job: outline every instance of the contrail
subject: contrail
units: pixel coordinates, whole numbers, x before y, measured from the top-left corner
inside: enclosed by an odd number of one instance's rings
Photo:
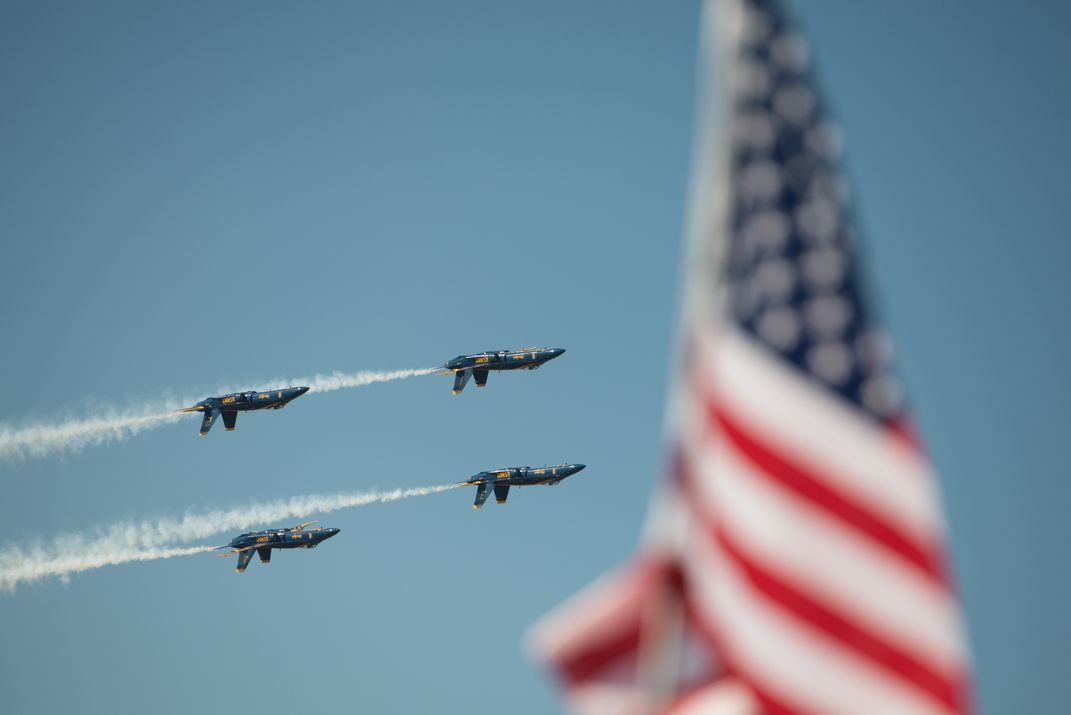
[[[40,422],[21,427],[0,423],[0,461],[18,461],[33,457],[43,457],[57,453],[80,451],[86,447],[124,440],[129,437],[164,424],[182,419],[183,415],[176,413],[179,403],[171,407],[156,406],[153,410],[130,410],[122,412],[113,407],[104,408],[103,415],[79,419],[75,418],[53,423]]]
[[[220,387],[215,390],[201,391],[197,396],[184,400],[166,400],[139,407],[122,410],[113,406],[96,407],[97,414],[85,417],[73,417],[50,422],[36,422],[21,426],[0,423],[0,462],[11,462],[69,452],[78,452],[85,448],[124,440],[141,432],[184,419],[185,415],[175,412],[180,408],[190,405],[210,394],[222,394],[251,388]],[[352,373],[333,372],[327,375],[318,374],[310,378],[292,379],[288,378],[257,382],[258,389],[263,389],[265,385],[308,385],[311,392],[328,392],[435,373],[437,368],[425,368],[388,371],[360,371]]]
[[[65,537],[73,539],[61,547],[59,539],[53,545],[51,554],[44,547],[36,547],[26,553],[12,546],[0,555],[0,589],[13,593],[20,582],[29,582],[52,576],[59,577],[64,583],[68,582],[70,574],[110,565],[170,558],[207,552],[213,549],[207,546],[137,549],[108,545],[100,541],[80,543],[80,547],[75,545],[78,537]]]
[[[369,371],[360,371],[353,373],[334,372],[329,375],[316,375],[315,377],[292,381],[286,381],[286,384],[301,385],[306,385],[310,387],[310,392],[328,392],[343,389],[361,387],[374,383],[390,381],[431,374],[435,372],[441,368],[423,368],[421,369],[408,369],[385,372]],[[283,380],[270,384],[283,384]]]
[[[458,483],[438,486],[303,496],[227,509],[196,513],[188,512],[180,518],[122,522],[87,533],[75,533],[58,536],[49,543],[36,543],[26,547],[10,545],[0,551],[0,590],[13,593],[19,584],[56,576],[67,583],[70,574],[116,564],[170,558],[212,551],[212,546],[183,547],[179,545],[229,531],[235,531],[310,515],[440,493],[462,486]]]

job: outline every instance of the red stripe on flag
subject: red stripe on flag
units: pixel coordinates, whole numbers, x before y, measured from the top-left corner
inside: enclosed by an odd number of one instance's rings
[[[778,454],[774,447],[746,431],[723,404],[710,400],[706,405],[709,427],[724,434],[761,475],[783,486],[856,530],[915,567],[938,583],[946,584],[941,558],[931,545],[921,545],[882,517],[834,489],[820,476]]]
[[[956,711],[963,706],[963,685],[961,680],[944,677],[906,652],[889,644],[874,634],[816,601],[761,567],[747,556],[724,529],[707,525],[712,537],[716,539],[724,554],[738,565],[752,586],[767,599],[809,625],[847,646]]]
[[[611,608],[616,615],[607,619],[607,613],[598,614],[604,619],[587,625],[589,636],[580,640],[581,647],[566,648],[555,660],[555,665],[562,680],[571,686],[599,678],[603,672],[626,657],[637,658],[642,646],[653,600],[669,591],[679,598],[683,591],[682,576],[678,565],[659,554],[644,554],[635,559],[618,585],[617,597],[625,599]]]
[[[612,637],[601,640],[590,647],[575,653],[568,654],[555,663],[562,679],[569,685],[575,685],[593,679],[603,670],[623,657],[628,655],[635,656],[639,649],[641,639],[642,627],[638,618],[635,623]]]
[[[935,671],[908,653],[887,643],[883,639],[826,606],[784,581],[749,557],[710,512],[710,508],[699,493],[690,467],[683,457],[677,463],[677,482],[688,497],[685,501],[690,505],[705,534],[713,540],[725,556],[737,564],[751,585],[769,601],[805,623],[847,646],[956,712],[966,712],[968,702],[966,680],[961,676],[949,678]]]
[[[745,684],[760,704],[762,715],[821,715],[819,713],[796,706],[791,706],[783,700],[774,696],[745,668],[737,661],[731,648],[726,646],[724,637],[713,624],[709,622],[695,605],[697,599],[692,595],[685,599],[687,621],[694,626],[694,632],[704,640],[708,649],[716,653],[725,666],[728,674]]]

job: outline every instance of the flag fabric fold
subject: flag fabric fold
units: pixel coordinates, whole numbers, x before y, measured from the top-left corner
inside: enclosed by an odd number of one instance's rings
[[[970,712],[968,652],[945,553],[945,529],[935,475],[914,431],[895,369],[892,343],[877,319],[870,298],[847,182],[839,168],[842,134],[825,111],[813,76],[809,47],[775,0],[707,0],[703,17],[700,104],[681,298],[678,358],[666,414],[667,468],[654,497],[637,557],[535,624],[528,640],[532,653],[557,674],[569,710],[582,715],[672,713],[803,715],[944,715]]]

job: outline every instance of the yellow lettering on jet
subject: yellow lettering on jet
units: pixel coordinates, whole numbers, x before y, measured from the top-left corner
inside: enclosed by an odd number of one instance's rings
[[[236,402],[234,397],[226,397],[228,398],[224,398],[222,402],[225,404]]]
[[[479,364],[488,363],[490,359],[489,357],[480,357],[476,359],[475,363]]]

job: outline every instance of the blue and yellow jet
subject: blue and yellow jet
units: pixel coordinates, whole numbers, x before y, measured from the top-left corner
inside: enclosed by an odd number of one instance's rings
[[[227,431],[235,429],[237,412],[267,409],[281,409],[293,400],[309,391],[310,387],[290,387],[260,392],[249,391],[206,398],[193,406],[180,410],[180,412],[200,412],[204,413],[199,435],[204,436],[209,432],[217,417],[221,415]]]
[[[304,529],[317,521],[310,521],[291,528],[285,528],[246,533],[234,538],[225,546],[218,547],[217,550],[228,549],[232,550],[219,556],[225,557],[238,553],[237,572],[244,573],[255,551],[259,555],[261,562],[266,564],[270,562],[272,549],[314,548],[322,542],[339,533],[340,528],[324,528]]]
[[[586,464],[562,464],[548,467],[511,467],[481,472],[474,475],[461,484],[478,486],[473,509],[480,509],[487,499],[492,486],[498,504],[505,504],[511,486],[555,485],[562,480],[584,469]]]
[[[566,349],[558,348],[532,347],[516,351],[506,350],[497,350],[468,355],[460,355],[444,364],[445,372],[439,374],[455,374],[453,394],[461,393],[471,376],[475,379],[477,387],[485,387],[490,370],[513,370],[522,369],[535,370],[545,363],[563,354]]]

